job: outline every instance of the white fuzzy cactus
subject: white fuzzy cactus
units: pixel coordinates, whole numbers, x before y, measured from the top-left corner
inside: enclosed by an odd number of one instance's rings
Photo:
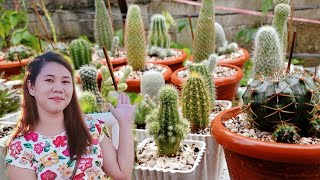
[[[158,93],[161,88],[165,85],[165,81],[161,73],[157,71],[149,71],[145,73],[144,73],[141,79],[141,84],[140,86],[141,90],[141,94],[144,95],[148,94],[152,99],[156,99]]]

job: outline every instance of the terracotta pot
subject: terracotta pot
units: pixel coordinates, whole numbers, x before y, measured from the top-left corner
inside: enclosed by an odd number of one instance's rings
[[[234,108],[221,112],[215,119],[211,127],[211,133],[218,143],[222,145],[223,147],[231,179],[244,180],[271,179],[269,180],[284,179],[304,179],[313,180],[320,179],[320,144],[314,145],[287,144],[283,143],[267,142],[256,140],[248,137],[244,137],[230,131],[221,123],[235,116],[240,112],[240,107],[234,107]]]
[[[238,84],[243,76],[243,72],[242,71],[239,67],[232,65],[224,64],[219,65],[225,67],[233,68],[237,70],[236,74],[233,75],[228,77],[220,78],[213,78],[216,89],[217,95],[217,99],[220,100],[232,100],[236,93],[238,86]],[[178,78],[177,73],[180,71],[187,69],[187,67],[183,67],[173,72],[171,76],[171,83],[173,83],[175,85],[181,90],[182,84],[185,79]]]
[[[19,61],[5,62],[3,61],[5,61],[4,57],[0,57],[0,75],[3,72],[5,72],[4,78],[7,78],[12,75],[16,75],[20,74],[21,70],[21,66]],[[21,63],[23,67],[27,65],[28,63],[33,57],[32,57],[25,59],[21,60]]]
[[[172,71],[172,72],[178,69],[183,67],[183,63],[185,59],[186,61],[187,55],[183,50],[177,49],[173,49],[176,51],[178,51],[182,53],[180,56],[176,57],[169,58],[165,60],[158,60],[146,62],[149,63],[160,64],[164,65],[169,66],[169,67]]]
[[[115,68],[125,65],[127,65],[127,57],[125,56],[117,58],[111,60],[111,61],[113,68]],[[106,59],[103,59],[101,60],[102,64],[103,64],[107,66],[107,64]]]
[[[127,79],[126,82],[128,86],[128,89],[127,87],[126,92],[133,92],[140,93],[140,79]],[[160,64],[159,65],[166,68],[166,71],[162,74],[164,78],[164,79],[167,83],[170,79],[172,73],[171,69],[168,66]],[[120,69],[122,67],[118,67],[113,70],[116,71]],[[116,77],[117,84],[119,82],[120,78],[118,78]]]

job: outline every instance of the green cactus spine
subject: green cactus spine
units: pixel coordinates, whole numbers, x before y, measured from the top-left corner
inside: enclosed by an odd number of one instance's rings
[[[290,0],[273,0],[273,5],[274,7],[279,4],[288,4],[289,5],[290,4]]]
[[[80,39],[74,39],[70,44],[69,49],[72,61],[73,61],[74,68],[77,70],[83,65],[88,64],[92,61],[92,50],[90,45],[86,40]]]
[[[165,81],[162,74],[160,72],[156,71],[149,71],[145,73],[144,73],[141,79],[140,86],[142,96],[148,94],[152,99],[156,100],[159,91],[164,85],[165,87]]]
[[[278,76],[281,72],[284,65],[281,47],[280,42],[278,35],[276,31],[273,27],[269,26],[262,26],[258,31],[255,38],[253,58],[253,71],[254,77],[258,77],[262,76],[267,77],[273,77]]]
[[[216,97],[216,93],[214,85],[212,76],[209,73],[207,68],[206,65],[199,63],[195,63],[191,65],[190,66],[189,68],[191,72],[193,72],[197,73],[201,75],[205,83],[205,86],[209,95],[209,101],[212,109],[214,106]]]
[[[155,46],[163,48],[170,48],[170,38],[167,29],[166,24],[166,20],[164,16],[160,14],[156,14],[151,17],[150,32],[149,30],[148,42],[149,46]]]
[[[279,4],[275,6],[274,13],[274,17],[272,23],[272,25],[276,30],[279,36],[279,38],[282,43],[281,42],[281,47],[283,54],[284,58],[285,57],[287,49],[287,38],[288,40],[287,33],[288,35],[287,28],[287,19],[291,12],[291,7],[287,4]]]
[[[161,156],[175,156],[179,148],[181,140],[183,140],[187,134],[189,130],[188,128],[189,124],[187,120],[179,117],[178,108],[178,93],[177,89],[170,85],[166,85],[160,90],[159,95],[159,107],[151,112],[151,114],[146,118],[147,123],[147,127],[149,134],[153,136],[158,147],[158,154]]]
[[[193,58],[195,62],[200,62],[208,58],[210,54],[214,53],[215,49],[215,13],[214,9],[215,5],[215,0],[203,0],[200,12],[198,19],[197,28],[195,35],[194,41],[194,45],[193,50],[194,50],[194,54]]]
[[[145,32],[142,18],[139,6],[135,5],[131,5],[129,8],[127,17],[126,21],[125,32],[125,45],[127,53],[128,63],[135,71],[143,69],[145,64],[146,51]]]
[[[296,143],[298,138],[300,137],[297,131],[297,129],[294,125],[286,123],[281,124],[277,125],[275,130],[272,135],[273,139],[277,142],[288,143]]]
[[[96,10],[95,15],[95,23],[94,21],[95,30],[94,37],[95,35],[95,40],[100,47],[105,47],[109,50],[111,50],[113,35],[113,30],[111,21],[107,13],[108,12],[105,5],[104,0],[95,0],[95,6]]]
[[[96,111],[97,103],[95,95],[92,92],[88,91],[84,91],[81,95],[79,99],[79,103],[81,108],[83,112],[87,114],[90,113],[94,113]]]
[[[119,37],[117,36],[116,35],[113,39],[112,43],[111,52],[111,56],[113,57],[117,57],[118,55],[119,40]]]
[[[187,119],[190,122],[191,126],[191,132],[194,133],[198,132],[200,130],[204,130],[207,126],[208,128],[210,109],[211,109],[209,99],[209,94],[208,92],[204,81],[200,75],[195,73],[192,73],[184,83],[182,93],[182,105],[183,117]]]

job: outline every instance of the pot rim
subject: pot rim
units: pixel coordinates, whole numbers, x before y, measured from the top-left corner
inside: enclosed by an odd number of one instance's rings
[[[187,57],[187,55],[183,50],[179,49],[175,49],[174,50],[183,53],[180,56],[169,58],[165,60],[160,60],[150,61],[146,61],[146,63],[162,64],[168,65],[177,64],[183,62]]]
[[[223,59],[217,61],[219,62],[216,63],[221,64],[230,64],[238,66],[242,65],[241,66],[250,59],[250,55],[248,51],[246,49],[242,48],[237,48],[242,50],[244,54],[241,56],[237,58],[231,60],[227,60]]]
[[[237,114],[241,112],[240,106],[237,106],[222,112],[216,117],[211,125],[211,133],[212,137],[216,139],[217,142],[227,149],[249,157],[261,159],[271,161],[283,162],[288,163],[293,163],[306,164],[315,163],[319,164],[320,158],[320,144],[307,145],[301,144],[291,144],[271,142],[266,142],[254,139],[249,137],[245,137],[232,132],[221,123],[235,116],[232,114]]]

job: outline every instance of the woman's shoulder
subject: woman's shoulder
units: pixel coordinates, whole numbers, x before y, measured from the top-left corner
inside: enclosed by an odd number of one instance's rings
[[[27,134],[20,135],[13,139],[10,144],[19,142],[22,143],[28,142],[33,143],[39,141],[39,134],[35,133],[37,132],[30,131],[30,132],[25,133]]]

